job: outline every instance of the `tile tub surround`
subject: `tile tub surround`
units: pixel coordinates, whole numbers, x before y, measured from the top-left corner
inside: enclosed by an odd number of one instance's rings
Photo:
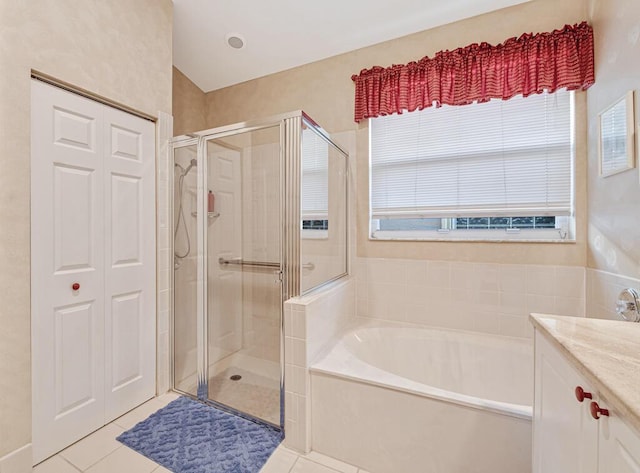
[[[309,452],[311,447],[311,411],[309,366],[323,351],[354,318],[355,310],[355,281],[351,278],[339,280],[309,295],[293,298],[284,303],[285,332],[285,446],[304,453]]]
[[[532,314],[530,320],[536,330],[557,347],[578,370],[607,401],[610,407],[618,413],[629,424],[640,432],[640,391],[638,391],[638,379],[640,375],[640,324],[628,322],[536,314]]]
[[[588,268],[586,271],[586,285],[587,289],[586,294],[586,316],[590,318],[596,318],[616,320],[622,320],[615,312],[616,302],[621,291],[626,288],[633,288],[640,292],[640,279],[631,278],[599,270]]]
[[[527,319],[530,312],[555,313],[583,317],[585,313],[585,268],[576,266],[561,266],[477,263],[399,259],[357,258],[355,272],[357,284],[357,316],[368,318],[474,331],[526,338],[532,338],[533,331]]]

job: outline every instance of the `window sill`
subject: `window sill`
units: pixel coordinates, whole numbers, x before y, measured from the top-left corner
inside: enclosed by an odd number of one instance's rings
[[[453,242],[476,243],[531,243],[554,244],[575,244],[577,239],[573,238],[560,239],[558,238],[528,238],[524,236],[519,238],[514,236],[503,238],[478,238],[452,237],[446,234],[441,237],[431,236],[426,236],[408,235],[404,236],[398,235],[379,235],[383,232],[378,232],[378,235],[369,235],[369,241],[399,241],[422,242]]]
[[[577,240],[559,240],[521,239],[507,239],[503,240],[493,239],[430,239],[410,237],[404,238],[376,238],[370,237],[368,241],[374,241],[387,242],[391,241],[404,242],[445,242],[449,243],[453,242],[466,243],[525,243],[530,244],[530,243],[553,244],[575,244]]]
[[[327,240],[329,237],[328,230],[301,230],[300,235],[300,239],[317,240]]]

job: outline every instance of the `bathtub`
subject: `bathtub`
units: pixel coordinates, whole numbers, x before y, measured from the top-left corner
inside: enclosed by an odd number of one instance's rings
[[[531,471],[531,424],[533,392],[533,347],[531,341],[462,331],[390,325],[358,327],[345,334],[325,356],[311,367],[311,421],[312,449],[376,473],[526,473]]]

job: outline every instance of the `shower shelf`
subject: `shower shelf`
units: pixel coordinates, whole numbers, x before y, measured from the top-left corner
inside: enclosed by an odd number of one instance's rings
[[[216,218],[220,216],[220,213],[218,212],[207,212],[207,215],[209,219],[211,219]],[[197,217],[197,212],[191,212],[192,217]]]

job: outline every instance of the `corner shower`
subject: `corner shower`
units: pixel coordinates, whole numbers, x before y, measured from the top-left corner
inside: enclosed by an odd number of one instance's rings
[[[283,399],[284,366],[285,362],[283,304],[285,300],[311,291],[347,274],[347,154],[304,112],[299,111],[262,120],[220,127],[174,138],[172,144],[174,166],[173,193],[173,245],[174,258],[172,336],[172,385],[175,390],[243,416],[282,428],[284,424]]]

